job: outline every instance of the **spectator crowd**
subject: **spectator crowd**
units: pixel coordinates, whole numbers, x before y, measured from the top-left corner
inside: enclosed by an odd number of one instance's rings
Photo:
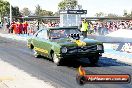
[[[131,29],[132,31],[132,21],[116,21],[112,20],[114,21],[101,21],[103,22],[99,21],[88,21],[88,34],[93,34],[104,35],[117,30],[122,29]],[[30,34],[35,32],[38,27],[37,27],[38,25],[36,21],[26,22],[27,21],[23,22],[16,22],[14,21],[10,24],[12,25],[6,24],[7,30],[8,28],[8,33],[19,34]],[[59,26],[59,23],[52,22],[48,22],[46,23],[42,23],[40,24],[42,28],[43,27],[54,27]]]
[[[102,22],[96,21],[98,22],[95,22],[91,23],[93,22],[88,22],[89,26],[88,30],[89,28],[89,34],[93,33],[101,35],[104,35],[114,31],[116,31],[120,29],[131,29],[132,31],[132,21],[106,21]]]

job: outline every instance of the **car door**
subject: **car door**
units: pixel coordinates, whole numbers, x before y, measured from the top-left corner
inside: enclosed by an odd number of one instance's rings
[[[41,53],[39,48],[41,47],[39,47],[41,43],[40,41],[41,41],[40,35],[41,35],[42,30],[40,30],[36,32],[33,37],[31,41],[31,43],[34,47],[34,50],[37,51],[38,54],[42,54]]]
[[[37,33],[39,34],[36,34],[36,39],[34,41],[36,48],[38,53],[47,57],[49,57],[50,49],[51,51],[51,46],[52,46],[49,40],[48,33],[47,35],[47,30],[45,29],[42,30]]]

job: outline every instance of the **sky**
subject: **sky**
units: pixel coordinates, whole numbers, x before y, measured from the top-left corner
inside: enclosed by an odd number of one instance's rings
[[[116,14],[121,16],[122,14],[123,16],[124,9],[128,11],[128,12],[132,11],[132,0],[78,0],[78,4],[82,5],[82,8],[85,10],[87,10],[87,16],[95,16],[95,14],[99,12],[110,13]],[[55,12],[58,10],[58,3],[63,0],[8,0],[6,1],[10,1],[13,6],[18,6],[20,9],[21,11],[24,7],[28,7],[31,11],[34,11],[35,9],[35,5],[36,7],[38,3],[43,9]]]

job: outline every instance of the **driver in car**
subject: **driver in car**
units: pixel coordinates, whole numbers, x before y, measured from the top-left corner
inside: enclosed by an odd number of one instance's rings
[[[51,39],[55,39],[60,37],[58,33],[57,34],[56,30],[50,30],[50,37]]]

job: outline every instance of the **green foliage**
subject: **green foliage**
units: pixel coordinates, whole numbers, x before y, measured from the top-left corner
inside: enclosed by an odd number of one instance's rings
[[[9,16],[10,12],[10,3],[8,1],[0,0],[0,14],[2,18],[5,16]],[[12,7],[12,16],[20,16],[19,7]]]
[[[129,14],[126,9],[125,11],[124,9],[124,15],[122,16],[127,17],[132,17],[132,10]]]
[[[60,16],[59,11],[58,11],[54,13],[54,16]]]
[[[118,17],[118,15],[111,13],[106,14],[102,12],[98,12],[100,13],[96,13],[95,16],[98,17]]]
[[[35,15],[40,16],[41,15],[42,7],[41,9],[40,5],[38,5],[36,6]]]
[[[77,0],[65,0],[61,1],[58,5],[59,10],[74,9],[76,8],[74,7],[76,7],[78,3]]]
[[[9,2],[1,0],[0,1],[0,15],[3,16],[10,14],[9,13],[9,9],[10,5]]]
[[[95,16],[98,17],[103,17],[104,15],[104,13],[102,12],[98,12],[100,13],[96,13]]]
[[[40,15],[41,16],[53,16],[53,12],[51,11],[41,10]]]
[[[12,16],[16,16],[17,17],[21,16],[21,14],[19,10],[19,7],[15,6],[17,7],[12,7]]]
[[[128,13],[127,10],[124,10],[124,12],[123,16],[127,17]]]
[[[37,16],[53,16],[54,15],[52,11],[43,10],[40,6],[41,5],[37,5],[36,7],[35,14]]]
[[[104,17],[118,17],[118,15],[110,13],[106,16]]]
[[[27,7],[23,8],[23,10],[21,12],[23,16],[29,16],[31,14],[31,10],[30,12],[29,8],[25,8]]]

